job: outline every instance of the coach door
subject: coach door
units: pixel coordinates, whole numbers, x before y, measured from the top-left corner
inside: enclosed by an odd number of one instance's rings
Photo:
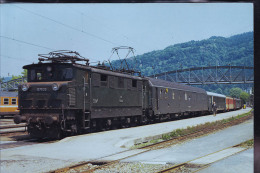
[[[156,93],[155,91],[156,95],[156,99],[155,97],[156,105],[156,109],[158,112],[159,106],[159,91],[157,87],[156,88]]]

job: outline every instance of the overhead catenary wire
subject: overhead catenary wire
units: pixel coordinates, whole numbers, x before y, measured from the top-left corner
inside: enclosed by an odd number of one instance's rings
[[[96,38],[104,41],[117,46],[119,45],[111,41],[98,36],[87,32],[82,29],[82,30],[77,28],[73,26],[59,21],[38,13],[27,9],[17,5],[11,4],[13,6],[29,13],[45,19],[53,22],[63,26],[71,29],[82,33]],[[43,46],[32,43],[17,39],[4,36],[1,37],[4,38],[18,42],[26,44],[43,48],[54,51],[55,49],[50,48]],[[87,16],[82,12],[81,12],[79,13],[85,16]],[[75,12],[77,12],[76,9]],[[125,37],[124,34],[123,36]]]
[[[94,19],[97,17],[94,18],[85,14],[85,13],[79,10],[77,10],[71,7],[68,7],[74,11],[74,12],[86,17],[91,19],[91,20],[96,22],[106,27],[107,29],[107,27],[111,29],[109,30],[114,30],[113,26],[112,28],[111,25],[107,25],[102,22],[99,21],[101,20]],[[134,41],[130,39],[125,35],[121,33],[116,32],[118,33],[115,34],[120,35],[123,37],[123,38],[128,40],[134,43],[136,41]],[[83,29],[83,26],[82,27]]]
[[[34,43],[30,43],[22,40],[17,40],[19,39],[12,38],[5,36],[0,35],[0,37],[14,41],[26,44],[38,47],[46,49],[51,50],[53,51],[54,49],[39,45],[38,45]]]
[[[16,5],[11,4],[11,5],[16,7],[27,12],[35,15],[40,17],[51,21],[55,23],[59,24],[63,26],[74,30],[82,33],[93,37],[101,40],[111,44],[114,45],[119,45],[113,42],[108,40],[96,35],[90,33],[83,30],[83,29],[81,30],[75,27],[61,22],[50,18],[45,16],[29,10]]]
[[[16,58],[4,55],[0,54],[0,57],[5,57],[10,59],[14,59],[22,61],[26,61],[32,63],[32,61],[26,59]]]

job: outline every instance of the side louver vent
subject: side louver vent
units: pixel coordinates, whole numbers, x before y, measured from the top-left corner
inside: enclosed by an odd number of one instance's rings
[[[68,102],[69,106],[75,106],[76,104],[76,92],[75,88],[69,88],[69,92],[68,96],[69,98],[68,97],[69,104]]]

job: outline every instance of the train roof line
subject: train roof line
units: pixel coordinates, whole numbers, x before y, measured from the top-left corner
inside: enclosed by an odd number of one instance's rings
[[[206,91],[208,95],[221,97],[225,98],[228,97],[222,94],[215,93],[207,91]]]
[[[180,84],[175,82],[171,82],[159,79],[152,78],[148,77],[144,77],[149,80],[150,84],[155,87],[160,87],[173,89],[185,91],[189,91],[198,93],[202,93],[206,94],[206,91],[203,89],[195,87],[187,86],[189,85]]]
[[[3,97],[17,97],[18,96],[18,92],[14,92],[2,91],[0,89],[0,96]]]

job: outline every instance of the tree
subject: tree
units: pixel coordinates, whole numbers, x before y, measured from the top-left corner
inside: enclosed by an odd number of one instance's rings
[[[15,76],[16,75],[12,75],[12,79],[11,80],[17,79],[23,77],[21,75]]]
[[[16,75],[12,75],[12,79],[10,80],[19,79],[17,78],[27,77],[27,70],[25,68],[24,71],[21,72],[21,75],[15,76]]]
[[[229,92],[229,94],[231,97],[240,98],[240,94],[243,92],[241,88],[231,88]]]
[[[27,77],[27,69],[24,69],[23,73],[22,71],[21,73],[23,77]]]
[[[223,94],[222,90],[223,89],[219,88],[214,92],[221,94]]]
[[[240,98],[242,101],[244,105],[248,100],[249,102],[249,99],[250,95],[246,92],[241,92],[240,97]]]
[[[11,80],[17,79],[23,77],[21,75],[15,76],[16,75],[12,75],[12,79]]]

